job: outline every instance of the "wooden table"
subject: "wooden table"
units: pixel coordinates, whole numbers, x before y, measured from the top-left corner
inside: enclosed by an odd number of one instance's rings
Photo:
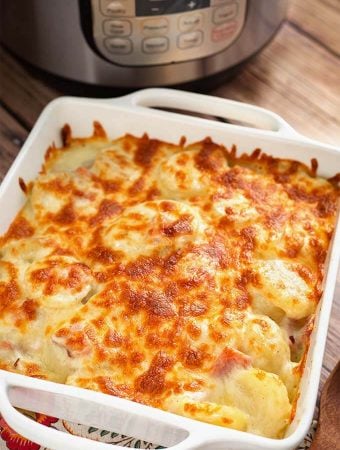
[[[340,145],[340,0],[291,0],[288,18],[277,35],[267,48],[255,58],[238,77],[214,90],[212,94],[252,103],[268,108],[278,113],[303,134],[326,142]],[[33,74],[0,46],[0,179],[2,178],[25,140],[27,135],[42,109],[50,100],[62,94]],[[328,337],[327,347],[323,365],[322,384],[340,357],[340,275],[338,281]]]

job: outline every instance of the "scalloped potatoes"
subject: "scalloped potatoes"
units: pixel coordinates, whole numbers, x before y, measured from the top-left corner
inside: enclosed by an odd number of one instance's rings
[[[91,138],[72,139],[69,126],[63,129],[64,148],[49,148],[41,174],[27,186],[27,202],[1,240],[0,263],[0,368],[119,396],[209,423],[275,438],[281,438],[292,418],[314,313],[321,294],[324,261],[334,226],[338,191],[335,185],[316,176],[314,163],[311,169],[295,161],[275,159],[256,151],[249,155],[236,156],[235,147],[230,150],[208,139],[186,146],[183,139],[176,145],[149,138],[127,135],[110,142],[98,122]]]

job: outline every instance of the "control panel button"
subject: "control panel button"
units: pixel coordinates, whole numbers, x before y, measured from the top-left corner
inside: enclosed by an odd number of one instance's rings
[[[111,16],[123,16],[127,14],[128,12],[127,7],[123,1],[117,1],[119,0],[113,1],[101,0],[101,8],[104,15]]]
[[[215,9],[213,13],[213,22],[216,24],[220,24],[228,21],[232,19],[236,16],[238,7],[236,3],[231,3],[233,4],[228,4]]]
[[[130,22],[126,20],[106,20],[103,25],[104,33],[105,35],[110,36],[127,36],[131,34],[132,30],[132,26]]]
[[[147,38],[143,40],[142,45],[142,49],[144,53],[162,53],[168,50],[169,44],[168,38],[164,37],[150,37],[152,38]]]
[[[159,15],[166,14],[166,6],[164,5],[160,5],[158,4],[162,2],[160,1],[155,1],[154,4],[151,0],[148,6],[148,2],[141,2],[137,0],[136,3],[136,15],[137,17],[144,16]]]
[[[236,32],[237,28],[237,22],[233,21],[234,22],[229,22],[225,24],[216,27],[212,29],[211,36],[212,41],[215,42],[219,42],[221,41],[230,39],[231,36]]]
[[[109,38],[105,39],[105,46],[110,53],[117,54],[128,54],[132,52],[132,42],[130,39],[118,38]]]
[[[190,0],[185,3],[187,3],[187,7],[191,9],[193,9],[197,7],[197,1],[193,0]]]
[[[202,44],[203,40],[203,35],[202,31],[193,31],[193,32],[181,34],[178,38],[178,47],[182,49],[185,49],[199,46]]]
[[[198,13],[194,13],[196,14],[186,14],[181,16],[178,21],[178,26],[180,30],[181,31],[186,32],[194,30],[198,28],[202,28],[203,24],[203,19],[202,14]]]
[[[158,18],[160,19],[152,19],[143,21],[141,27],[142,25],[142,30],[143,34],[148,36],[163,35],[168,33],[169,29],[169,25],[168,20],[163,18]]]

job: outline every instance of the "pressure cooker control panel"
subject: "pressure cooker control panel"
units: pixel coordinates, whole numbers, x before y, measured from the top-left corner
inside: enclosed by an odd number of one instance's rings
[[[120,65],[135,66],[156,65],[202,58],[219,52],[227,48],[238,36],[242,30],[245,21],[246,7],[247,0],[96,0],[91,0],[93,23],[93,38],[99,52],[109,60]]]

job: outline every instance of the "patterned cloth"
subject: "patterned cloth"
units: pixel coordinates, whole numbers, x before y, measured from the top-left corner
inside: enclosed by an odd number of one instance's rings
[[[114,445],[118,443],[122,447],[148,449],[162,449],[162,446],[157,446],[147,442],[96,428],[68,422],[56,418],[52,418],[42,414],[26,412],[27,415],[43,425],[57,429],[71,434],[88,438]],[[34,443],[22,437],[8,426],[0,415],[0,450],[49,450]],[[318,409],[316,409],[315,416],[311,428],[304,441],[298,448],[298,450],[305,450],[309,448],[313,439],[317,425]]]

